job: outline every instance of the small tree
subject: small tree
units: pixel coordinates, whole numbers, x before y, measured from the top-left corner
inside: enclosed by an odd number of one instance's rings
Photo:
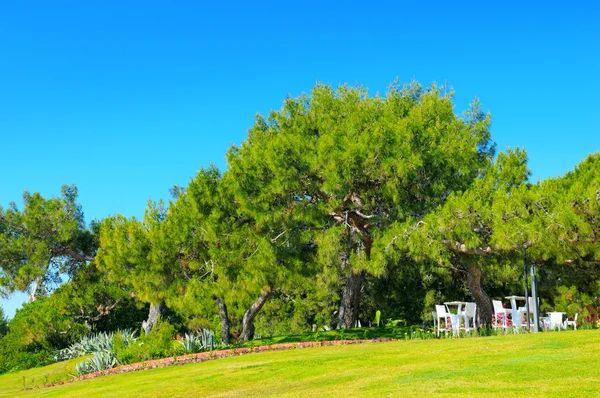
[[[45,199],[38,193],[31,194],[27,191],[23,194],[24,208],[20,211],[14,202],[4,211],[0,206],[0,294],[6,295],[15,291],[29,291],[33,300],[39,295],[38,288],[60,283],[62,274],[73,275],[79,267],[89,261],[93,261],[96,248],[93,231],[86,229],[82,210],[77,201],[77,188],[73,185],[61,188],[61,197]]]
[[[175,282],[170,303],[182,311],[198,315],[207,314],[206,303],[210,301],[216,303],[221,321],[222,340],[226,345],[229,341],[232,318],[237,318],[241,328],[240,341],[252,340],[254,333],[254,320],[274,289],[283,289],[297,275],[305,269],[300,257],[302,250],[295,252],[294,232],[280,241],[259,227],[256,221],[241,209],[235,199],[235,182],[230,175],[222,176],[215,167],[200,170],[186,189],[178,189],[176,200],[169,209],[167,220],[169,234],[178,254],[177,270],[179,277]]]
[[[221,261],[230,266],[243,260],[243,252],[231,247],[229,243],[236,240],[235,232],[241,221],[235,217],[235,204],[223,197],[220,187],[222,177],[217,168],[212,166],[207,169],[201,169],[186,188],[176,187],[172,191],[175,198],[168,210],[168,216],[164,231],[168,235],[177,253],[177,261],[171,265],[178,276],[173,282],[172,294],[168,299],[169,305],[187,316],[203,319],[202,323],[210,323],[209,319],[214,310],[216,304],[221,322],[221,337],[223,344],[229,345],[230,339],[231,320],[226,302],[230,291],[225,278],[221,278],[223,266]]]
[[[172,266],[176,261],[176,254],[172,245],[161,231],[162,224],[166,214],[163,204],[159,203],[149,202],[143,221],[139,221],[133,217],[129,219],[120,215],[104,219],[100,227],[100,247],[96,257],[99,269],[105,273],[108,279],[114,283],[122,285],[127,290],[131,289],[134,295],[140,300],[150,304],[148,319],[143,324],[144,332],[149,333],[156,323],[163,307],[165,299],[169,294],[168,290],[171,286],[175,277]]]

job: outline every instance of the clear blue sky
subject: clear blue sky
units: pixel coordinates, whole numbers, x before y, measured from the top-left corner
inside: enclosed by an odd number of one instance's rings
[[[212,162],[224,168],[224,154],[231,143],[241,143],[256,114],[280,107],[285,96],[296,96],[311,89],[315,82],[361,84],[381,94],[396,76],[404,83],[415,79],[424,84],[448,82],[455,90],[457,111],[462,111],[476,95],[493,117],[492,134],[500,149],[516,145],[527,148],[534,180],[563,174],[592,152],[600,150],[600,7],[597,2],[503,2],[499,7],[480,2],[342,2],[338,4],[305,1],[224,3],[200,6],[198,2],[63,2],[50,2],[4,2],[0,7],[0,206],[19,200],[25,188],[48,196],[57,195],[63,183],[77,183],[87,221],[116,213],[141,216],[148,198],[167,198],[170,186],[186,184],[196,171]],[[11,316],[24,297],[20,295],[0,303]]]

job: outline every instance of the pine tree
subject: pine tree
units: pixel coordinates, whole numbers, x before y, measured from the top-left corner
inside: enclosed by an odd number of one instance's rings
[[[162,202],[157,203],[150,201],[146,209],[144,218],[140,221],[134,217],[130,218],[118,215],[103,220],[100,226],[100,246],[96,257],[99,269],[105,273],[108,280],[114,283],[123,285],[126,290],[131,289],[137,299],[150,304],[148,318],[142,325],[147,334],[155,325],[164,306],[165,298],[170,294],[169,289],[173,287],[172,282],[177,278],[173,272],[177,254],[173,244],[168,240],[168,236],[162,230],[166,212]]]
[[[257,225],[271,231],[273,238],[298,230],[312,231],[309,241],[318,245],[323,268],[335,268],[341,290],[337,326],[352,327],[358,319],[360,294],[366,274],[381,275],[385,270],[385,265],[371,260],[371,252],[375,241],[389,226],[412,217],[420,218],[444,202],[450,192],[467,188],[494,153],[488,129],[490,121],[475,102],[464,119],[453,113],[452,94],[443,93],[435,86],[425,90],[415,83],[402,89],[395,81],[386,97],[370,97],[365,89],[342,86],[335,90],[328,86],[318,84],[309,95],[286,99],[281,111],[272,111],[267,120],[258,115],[247,139],[238,147],[232,147],[228,155],[229,171],[237,182],[236,197],[242,210],[257,220]]]
[[[83,212],[77,201],[77,187],[64,185],[61,190],[61,196],[46,199],[38,193],[31,194],[27,191],[23,194],[24,210],[19,210],[14,202],[4,211],[0,206],[0,294],[6,295],[15,291],[29,291],[33,299],[52,286],[60,284],[62,273],[72,277],[79,267],[93,260],[96,249],[93,232],[85,227]]]

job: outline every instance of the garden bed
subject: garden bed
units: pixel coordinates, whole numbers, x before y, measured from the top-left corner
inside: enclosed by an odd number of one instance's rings
[[[253,347],[244,347],[203,352],[153,360],[124,365],[102,371],[91,373],[70,379],[46,385],[45,387],[56,386],[83,380],[91,379],[107,375],[125,373],[150,369],[161,368],[169,366],[204,362],[212,360],[242,355],[259,352],[285,350],[300,348],[306,348],[326,346],[330,346],[384,342],[395,340],[391,338],[378,338],[374,339],[332,340],[308,342],[285,343]]]

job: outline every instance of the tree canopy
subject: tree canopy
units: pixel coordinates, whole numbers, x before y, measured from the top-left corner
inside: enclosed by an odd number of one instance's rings
[[[227,150],[227,169],[222,171],[213,166],[200,169],[187,185],[174,187],[168,203],[149,201],[143,219],[117,214],[86,226],[75,186],[64,186],[59,197],[48,198],[24,192],[22,210],[14,203],[0,210],[0,295],[29,290],[33,300],[8,323],[0,319],[0,357],[24,363],[34,357],[47,361],[49,350],[60,348],[85,332],[136,325],[149,334],[161,316],[173,322],[181,333],[208,327],[220,334],[223,344],[251,340],[256,334],[297,333],[321,327],[346,328],[373,323],[377,312],[393,322],[426,323],[432,305],[448,299],[477,301],[481,325],[492,325],[491,299],[520,292],[523,257],[539,266],[544,308],[562,308],[572,315],[600,295],[600,153],[592,154],[566,175],[531,183],[526,151],[518,147],[497,153],[490,134],[491,119],[476,99],[462,115],[456,114],[453,93],[435,85],[425,88],[414,82],[404,87],[395,80],[384,95],[372,95],[363,87],[316,85],[310,93],[286,98],[281,109],[257,116],[244,142]]]
[[[135,217],[129,218],[119,215],[107,218],[100,224],[100,247],[96,257],[99,269],[103,271],[111,282],[120,284],[123,289],[130,290],[138,299],[151,305],[148,319],[143,326],[147,334],[156,323],[166,299],[169,296],[173,281],[178,278],[180,271],[171,266],[176,262],[177,255],[174,246],[163,231],[163,222],[166,216],[166,211],[162,202],[157,203],[150,201],[146,209],[144,219],[139,222]]]
[[[93,233],[85,227],[81,206],[77,202],[77,189],[74,185],[70,186],[62,186],[60,197],[45,199],[38,193],[31,194],[27,191],[23,194],[24,210],[19,210],[14,202],[4,211],[0,206],[0,293],[5,295],[17,291],[29,291],[32,297],[37,296],[37,289],[43,285],[60,283],[62,274],[73,275],[78,266],[92,260],[96,250]]]
[[[183,277],[176,281],[175,295],[171,298],[170,305],[198,316],[198,310],[207,311],[198,303],[216,302],[221,320],[222,338],[228,341],[231,317],[235,319],[235,326],[241,328],[241,341],[251,339],[254,333],[254,319],[274,289],[285,287],[305,271],[307,262],[301,257],[306,251],[299,246],[299,240],[293,241],[297,234],[291,233],[280,240],[272,235],[270,230],[258,227],[255,219],[248,214],[241,211],[234,197],[233,185],[228,174],[223,175],[214,167],[201,169],[186,189],[179,190],[177,197],[168,210],[166,223],[169,233],[178,253],[177,267],[183,271]]]
[[[229,170],[237,183],[236,198],[244,211],[256,218],[259,225],[268,225],[273,236],[297,230],[321,230],[321,234],[313,234],[313,241],[326,247],[326,267],[334,266],[338,269],[343,290],[339,311],[338,326],[351,327],[357,320],[361,286],[366,272],[379,275],[386,271],[382,263],[370,261],[373,243],[392,223],[411,217],[420,217],[444,202],[450,192],[468,187],[481,169],[490,161],[494,151],[489,132],[490,117],[481,112],[478,103],[474,103],[463,119],[453,113],[452,93],[444,93],[434,86],[426,90],[416,83],[402,88],[396,83],[391,85],[386,97],[369,96],[366,89],[342,86],[335,90],[329,86],[317,85],[309,95],[286,99],[281,111],[272,111],[267,120],[259,115],[245,142],[239,147],[233,147],[228,154]]]

